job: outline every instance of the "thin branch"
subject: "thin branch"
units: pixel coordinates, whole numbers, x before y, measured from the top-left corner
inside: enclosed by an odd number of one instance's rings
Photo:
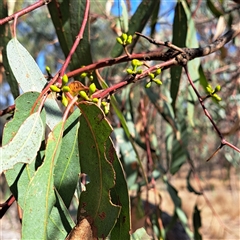
[[[156,45],[165,46],[173,50],[180,51],[178,52],[184,53],[184,50],[183,49],[176,46],[170,42],[168,41],[164,42],[162,41],[158,41],[153,39],[138,32],[135,32],[135,34],[140,36],[146,39],[151,43],[155,44]]]
[[[105,67],[114,65],[125,62],[128,62],[135,59],[146,61],[150,61],[154,60],[161,61],[167,61],[173,59],[172,65],[165,66],[164,69],[170,68],[173,65],[186,65],[187,62],[199,57],[210,55],[212,53],[217,51],[239,34],[240,34],[240,23],[233,25],[231,29],[222,36],[212,43],[211,44],[201,48],[182,48],[181,54],[179,50],[173,50],[171,49],[166,52],[164,52],[161,50],[144,53],[131,54],[130,56],[126,55],[116,58],[112,58],[104,59],[96,63],[93,63],[89,65],[75,70],[66,74],[69,78],[80,74],[84,72],[88,72]]]
[[[0,116],[2,116],[6,114],[12,113],[15,109],[15,105],[16,104],[12,105],[3,110],[0,110]]]
[[[0,25],[2,25],[10,21],[20,17],[38,8],[51,2],[51,0],[39,0],[39,1],[19,11],[15,13],[10,16],[4,18],[0,20]]]
[[[12,195],[2,204],[0,204],[1,209],[0,210],[0,220],[4,215],[14,202],[15,201],[15,197]]]
[[[224,138],[222,134],[216,124],[213,120],[212,117],[208,111],[204,104],[203,98],[201,97],[194,84],[190,76],[187,66],[184,66],[185,71],[189,82],[194,91],[198,98],[199,102],[201,105],[205,114],[208,118],[213,126],[218,135],[221,140],[221,144],[219,148],[213,153],[207,161],[209,161],[212,157],[216,155],[223,146],[226,145],[230,147],[236,151],[240,153],[240,149],[235,146],[224,139]]]
[[[67,68],[72,57],[72,56],[76,50],[76,49],[80,42],[83,37],[83,35],[86,25],[88,19],[89,9],[90,5],[89,0],[86,0],[85,12],[84,13],[83,21],[82,21],[80,30],[72,47],[67,58],[64,63],[60,71],[60,77],[59,75],[60,79],[64,74]],[[83,55],[82,57],[84,57]]]
[[[118,90],[122,88],[127,85],[140,80],[148,76],[149,73],[163,67],[172,65],[176,62],[175,61],[174,59],[169,60],[169,61],[158,64],[144,71],[141,74],[128,76],[126,79],[104,90],[100,90],[93,94],[92,97],[93,98],[106,98],[109,94],[113,94],[114,93]]]

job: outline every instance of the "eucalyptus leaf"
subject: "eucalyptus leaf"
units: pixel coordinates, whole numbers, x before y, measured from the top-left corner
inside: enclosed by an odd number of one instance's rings
[[[12,168],[15,164],[20,162],[22,163],[26,163],[30,164],[35,158],[40,147],[44,131],[44,127],[41,119],[39,113],[34,113],[29,116],[21,126],[18,131],[14,138],[6,145],[0,148],[1,164],[1,170],[4,171]]]
[[[102,110],[96,105],[91,103],[84,102],[78,105],[81,111],[79,134],[79,148],[81,172],[87,174],[91,181],[86,186],[86,191],[82,192],[80,196],[80,199],[78,215],[78,222],[87,218],[91,223],[95,237],[107,237],[114,226],[120,213],[120,207],[112,203],[109,195],[110,191],[110,188],[114,187],[115,181],[115,175],[113,167],[109,161],[109,157],[105,147],[108,139],[112,130]]]
[[[62,138],[63,126],[63,122],[60,122],[49,135],[44,160],[42,165],[38,168],[30,182],[28,186],[25,199],[23,219],[22,226],[22,239],[29,239],[29,236],[34,239],[47,239],[47,228],[50,214],[53,207],[56,201],[54,190],[54,182],[53,178],[54,168],[55,164],[60,152]]]

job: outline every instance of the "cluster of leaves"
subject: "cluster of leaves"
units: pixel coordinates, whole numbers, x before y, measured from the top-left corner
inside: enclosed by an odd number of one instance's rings
[[[15,98],[15,109],[13,119],[6,124],[3,135],[3,146],[0,150],[1,160],[1,169],[5,174],[11,192],[23,210],[22,229],[22,238],[61,239],[65,238],[74,239],[74,234],[82,234],[77,231],[78,227],[90,236],[97,238],[126,239],[148,239],[144,230],[140,229],[131,235],[130,203],[128,189],[137,189],[140,193],[143,186],[157,188],[149,184],[160,178],[172,198],[175,208],[172,223],[179,219],[189,238],[202,239],[198,231],[201,226],[200,213],[196,204],[194,215],[194,234],[190,231],[185,214],[181,208],[181,201],[176,190],[167,177],[167,173],[176,174],[185,162],[189,161],[194,170],[193,157],[188,146],[192,140],[190,136],[195,137],[192,128],[196,126],[195,111],[198,98],[191,87],[185,86],[181,89],[182,66],[172,67],[166,74],[159,68],[150,71],[144,81],[132,85],[126,84],[124,89],[114,97],[111,90],[108,98],[94,97],[109,89],[108,82],[113,77],[128,75],[129,78],[142,74],[147,64],[137,59],[131,60],[131,66],[125,63],[112,67],[106,67],[108,63],[103,60],[102,66],[87,70],[88,66],[93,66],[93,61],[89,30],[91,22],[88,18],[81,42],[72,56],[68,66],[69,72],[61,77],[61,81],[51,85],[43,97],[42,93],[48,82],[29,53],[15,37],[11,39],[8,24],[1,27],[4,67],[9,74],[7,78]],[[143,0],[129,20],[126,5],[122,0],[122,19],[124,31],[117,39],[117,43],[110,49],[111,55],[116,59],[125,51],[127,57],[131,56],[134,48],[138,49],[139,35],[134,35],[135,32],[142,32],[150,19],[151,35],[156,31],[160,1]],[[48,8],[62,51],[67,59],[83,22],[87,1],[58,0],[48,3]],[[187,1],[179,1],[175,6],[172,43],[178,47],[199,48],[196,30]],[[200,83],[207,93],[205,99],[210,98],[217,100],[217,104],[221,100],[218,94],[220,85],[213,89],[206,79],[199,59],[188,62],[188,69],[197,87]],[[157,220],[158,216],[151,216],[153,235],[165,239],[167,234]],[[78,212],[76,222],[72,219],[69,209],[71,203],[77,203]],[[119,158],[110,136],[113,130],[121,158]],[[187,179],[189,191],[199,194],[190,184],[191,170]],[[6,6],[1,2],[1,18],[6,16]],[[66,108],[60,107],[56,94],[60,94],[62,103]],[[75,76],[76,80],[69,83],[68,76]],[[208,0],[209,8],[214,12],[212,2]],[[23,93],[19,96],[18,84]],[[124,102],[124,106],[120,111],[120,105]],[[161,129],[161,137],[156,133]],[[104,7],[107,1],[101,1]],[[109,103],[113,111],[109,112]],[[87,227],[82,223],[87,220]],[[145,157],[139,158],[141,152]],[[101,72],[99,67],[105,67]],[[106,113],[111,120],[107,120]],[[146,161],[146,168],[142,165]],[[78,68],[77,74],[73,73]],[[80,240],[82,235],[77,235]],[[102,59],[107,57],[102,55]]]

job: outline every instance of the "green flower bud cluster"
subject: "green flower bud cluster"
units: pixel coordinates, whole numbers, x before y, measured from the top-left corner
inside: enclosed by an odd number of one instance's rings
[[[92,72],[84,72],[82,73],[81,73],[80,77],[83,78],[89,77],[87,78],[91,81],[93,81],[93,77]],[[83,65],[82,67],[84,67]]]
[[[158,85],[162,85],[162,81],[161,80],[156,78],[156,76],[160,75],[161,71],[160,67],[159,69],[158,69],[153,73],[149,73],[148,76],[150,77],[150,81],[146,83],[145,87],[148,88],[150,88],[152,84],[152,82],[154,82]]]
[[[208,84],[206,88],[206,90],[209,95],[210,96],[214,99],[218,101],[219,101],[223,100],[221,98],[217,93],[218,92],[221,90],[221,86],[219,85],[216,86],[214,90],[210,84]]]
[[[102,101],[101,104],[101,106],[103,110],[106,115],[109,113],[110,107],[110,103],[105,101]]]
[[[79,93],[80,100],[82,99],[88,101],[98,102],[98,99],[93,98],[91,97],[93,93],[95,93],[97,89],[95,83],[91,83],[90,86],[89,86],[87,91],[81,90]]]
[[[95,103],[97,104],[100,103],[99,99],[97,98],[92,98],[92,96],[97,90],[95,83],[91,83],[87,91],[81,90],[79,93],[79,99],[80,101],[83,100]],[[105,114],[108,114],[109,113],[110,105],[109,103],[105,101],[101,101],[101,107],[103,110]]]
[[[128,35],[125,33],[124,33],[120,36],[122,37],[117,37],[116,40],[118,43],[124,46],[126,46],[132,43],[132,35]]]
[[[137,68],[143,65],[143,62],[142,62],[137,59],[133,59],[131,63],[132,68],[133,69],[129,68],[126,70],[129,75],[136,74],[141,74],[142,72],[142,70]]]
[[[62,78],[62,86],[60,89],[59,87],[55,85],[51,85],[50,88],[52,92],[55,92],[59,94],[61,100],[63,105],[66,107],[68,104],[68,100],[65,95],[64,93],[67,92],[71,91],[70,90],[69,86],[67,85],[68,83],[68,78],[66,74],[64,74],[64,76]]]

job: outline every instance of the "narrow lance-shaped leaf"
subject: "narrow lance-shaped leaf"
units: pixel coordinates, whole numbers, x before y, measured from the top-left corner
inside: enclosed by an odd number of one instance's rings
[[[197,48],[199,47],[199,43],[197,37],[197,30],[196,32],[195,24],[192,18],[190,9],[186,2],[182,2],[184,10],[188,20],[187,36],[186,41],[186,47],[191,48]],[[188,90],[188,94],[187,111],[188,121],[190,122],[191,126],[194,126],[194,118],[195,102],[197,101],[197,97],[193,89],[189,84]],[[198,88],[199,83],[198,78],[199,80],[199,71],[198,71],[200,64],[200,58],[196,58],[189,62],[188,63],[188,70],[194,83],[196,88]]]
[[[30,164],[35,158],[40,147],[44,130],[43,124],[41,119],[39,113],[34,113],[28,117],[24,123],[22,124],[14,138],[6,145],[0,148],[1,163],[0,167],[2,172],[11,168],[17,163],[21,162],[22,163],[26,163]]]
[[[200,229],[202,225],[201,222],[201,218],[200,211],[197,206],[196,204],[194,208],[193,218],[194,234],[194,239],[197,240],[202,240],[202,237],[200,233],[199,232],[199,227]]]
[[[7,60],[6,47],[8,42],[11,38],[10,24],[6,23],[8,24],[1,25],[0,28],[0,46],[2,50],[2,63],[4,67],[6,76],[7,83],[8,82],[11,89],[11,92],[15,99],[19,94],[19,88],[16,80],[9,65],[8,58]],[[0,19],[2,19],[8,16],[8,9],[7,5],[9,5],[4,1],[0,1]]]
[[[81,172],[87,174],[91,182],[86,185],[86,191],[81,193],[78,215],[78,223],[83,219],[86,219],[91,223],[92,231],[95,237],[107,237],[115,224],[119,215],[120,207],[113,204],[110,198],[110,189],[114,187],[115,175],[113,168],[108,159],[108,156],[106,150],[106,143],[112,130],[101,109],[97,107],[97,105],[89,103],[81,103],[79,106],[81,110],[82,114],[80,118],[79,139],[79,148]]]
[[[12,38],[14,39],[10,40],[7,46],[7,54],[8,60],[14,75],[20,87],[23,91],[24,92],[32,91],[36,91],[41,92],[44,87],[46,83],[46,80],[43,75],[38,66],[32,57],[29,53],[19,42],[16,38]]]
[[[187,17],[184,10],[182,2],[178,2],[176,5],[175,9],[175,13],[173,25],[173,36],[172,43],[177,46],[180,47],[185,47],[186,42],[187,30]],[[174,112],[176,111],[176,101],[179,89],[181,76],[182,71],[182,67],[178,66],[177,66],[170,68],[171,78],[171,84],[170,89],[172,100],[172,104]]]
[[[16,38],[12,38],[14,39],[10,40],[7,46],[7,56],[10,66],[15,77],[21,89],[25,92],[34,91],[41,92],[45,86],[47,82],[45,78],[40,69],[33,58],[29,53],[19,42]],[[61,120],[62,116],[62,112],[59,107],[55,100],[51,99],[47,99],[45,103],[45,108],[47,115],[46,121],[51,130]]]
[[[58,190],[55,190],[56,202],[53,208],[49,217],[49,221],[47,227],[48,239],[65,239],[65,238],[70,231],[71,231],[75,224],[71,216],[69,211],[66,207],[63,201],[63,200],[57,191]]]
[[[116,204],[121,206],[121,211],[116,224],[113,229],[111,233],[111,238],[114,239],[123,239],[127,240],[131,238],[129,233],[131,228],[130,219],[130,204],[127,184],[121,162],[120,161],[117,156],[116,151],[111,140],[109,138],[106,144],[106,155],[108,159],[111,163],[112,164],[116,174],[116,183],[114,187],[111,191],[111,195],[112,201]]]
[[[62,142],[62,146],[60,152],[59,157],[56,163],[54,171],[54,184],[58,192],[65,204],[68,209],[71,202],[79,178],[80,168],[79,161],[78,140],[78,136],[79,120],[80,112],[77,108],[70,116],[67,120],[64,126],[64,130]]]
[[[56,200],[54,192],[53,175],[54,171],[54,167],[57,157],[59,156],[61,145],[63,126],[63,122],[60,122],[49,135],[45,154],[45,158],[43,163],[37,170],[34,176],[31,180],[28,187],[25,199],[23,218],[22,229],[22,239],[29,239],[29,236],[34,239],[47,239],[47,228],[50,214]]]
[[[86,0],[79,1],[71,0],[70,1],[69,7],[70,19],[70,26],[72,38],[73,39],[75,40],[82,26],[82,22],[84,21],[84,15],[86,8]],[[82,38],[75,52],[78,60],[77,62],[77,66],[74,68],[78,68],[84,65],[88,65],[92,63],[91,45],[90,42],[90,23],[88,18],[87,21]],[[95,71],[92,72],[93,80],[93,81],[99,89],[99,83],[96,76]]]
[[[41,161],[42,157],[40,155],[43,151],[39,151],[37,155],[36,161],[34,161],[30,164],[25,165],[20,163],[15,165],[12,169],[6,171],[5,176],[11,191],[15,197],[22,209],[24,206],[24,199],[28,184],[36,169],[36,162],[40,159]],[[18,97],[15,101],[15,110],[14,115],[12,120],[6,123],[3,133],[3,139],[2,141],[4,145],[11,141],[17,133],[19,129],[25,120],[29,117],[31,109],[33,104],[36,100],[40,93],[34,92],[27,92]],[[45,115],[43,110],[41,116],[42,120],[45,124]]]

